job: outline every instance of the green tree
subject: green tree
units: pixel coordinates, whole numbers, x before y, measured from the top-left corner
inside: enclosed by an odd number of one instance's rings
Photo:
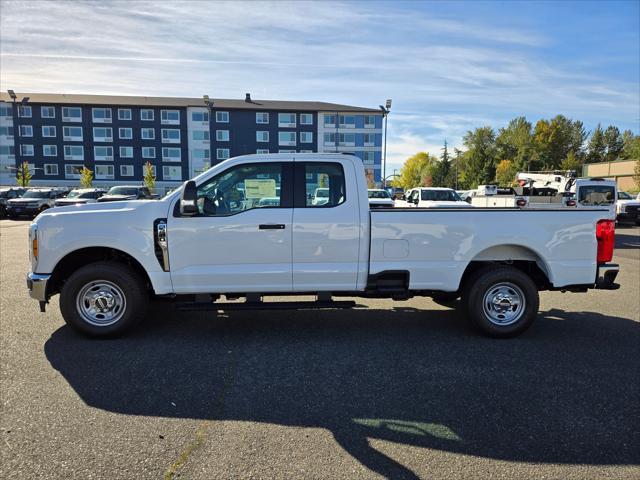
[[[606,148],[604,133],[599,123],[595,130],[591,134],[588,145],[588,150],[586,159],[588,163],[602,162],[605,158]]]
[[[634,168],[634,177],[633,177],[637,188],[640,190],[640,157],[638,157],[637,161],[636,159],[636,164]]]
[[[490,126],[477,128],[473,131],[468,131],[463,138],[463,143],[467,150],[464,155],[464,177],[465,181],[470,187],[474,188],[481,184],[487,184],[493,181],[495,174],[496,138],[495,133]]]
[[[428,166],[434,161],[428,153],[424,152],[419,152],[406,160],[400,171],[400,175],[398,179],[398,184],[405,190],[423,185]]]
[[[505,159],[499,162],[496,167],[496,181],[498,185],[503,186],[511,186],[515,181],[516,174],[518,171],[514,161]]]
[[[79,183],[81,188],[90,188],[92,185],[93,178],[94,176],[93,171],[84,166],[83,167],[80,172],[80,181]]]
[[[618,128],[610,124],[604,132],[604,141],[606,148],[605,161],[612,161],[617,160],[620,156],[623,150],[624,145],[623,138]]]
[[[509,122],[508,126],[500,129],[496,140],[497,158],[508,159],[512,159],[517,171],[525,171],[530,169],[531,163],[534,159],[534,147],[532,129],[531,123],[527,121],[525,117],[517,117]]]
[[[23,187],[28,187],[32,178],[32,175],[28,161],[23,161],[19,168],[17,169],[16,176],[17,183]]]
[[[156,178],[153,171],[153,167],[151,162],[147,161],[144,165],[144,178],[143,176],[144,185],[148,188],[150,192],[154,192],[155,186]]]
[[[569,152],[576,148],[574,145],[574,122],[562,115],[558,115],[550,120],[539,120],[536,124],[534,131],[534,139],[538,163],[536,167],[546,170],[552,170],[559,169],[563,160],[566,158]]]
[[[640,159],[640,135],[634,135],[630,130],[626,130],[622,135],[623,141],[623,148],[621,154],[621,158],[626,159]]]
[[[561,166],[563,170],[571,170],[575,171],[578,175],[582,175],[582,162],[580,158],[571,150],[567,155],[567,156],[562,162]]]

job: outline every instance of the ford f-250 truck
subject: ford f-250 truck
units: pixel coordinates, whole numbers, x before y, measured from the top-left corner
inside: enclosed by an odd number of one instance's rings
[[[60,293],[60,307],[65,321],[75,329],[95,337],[120,335],[144,316],[147,303],[154,297],[171,297],[180,308],[204,310],[314,308],[350,308],[356,303],[334,297],[372,297],[405,300],[413,296],[430,296],[441,302],[460,298],[471,322],[486,334],[497,337],[515,336],[525,330],[538,315],[538,290],[586,292],[590,288],[614,289],[618,266],[611,264],[615,229],[606,209],[544,210],[454,208],[424,209],[370,209],[363,163],[356,156],[340,154],[274,154],[237,157],[222,162],[161,199],[153,201],[128,201],[57,208],[40,214],[29,228],[29,248],[32,271],[26,279],[31,296],[39,301],[42,312],[51,296]],[[316,295],[316,302],[264,302],[264,297],[273,296]],[[320,188],[327,188],[327,201],[317,205],[312,196]]]

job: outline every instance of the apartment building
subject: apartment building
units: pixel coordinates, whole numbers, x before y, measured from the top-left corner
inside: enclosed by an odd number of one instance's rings
[[[19,93],[0,93],[0,185],[14,184],[17,166],[28,160],[32,175],[32,185],[76,185],[83,165],[94,171],[95,185],[139,184],[143,179],[143,164],[150,162],[154,169],[158,188],[171,188],[230,157],[253,153],[302,152],[350,152],[361,158],[369,175],[376,181],[381,181],[382,141],[382,110],[321,102],[254,100],[247,93],[244,99],[224,99],[52,94]]]

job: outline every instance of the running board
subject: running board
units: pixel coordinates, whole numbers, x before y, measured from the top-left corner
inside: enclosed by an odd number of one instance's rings
[[[297,302],[293,302],[254,302],[232,303],[226,302],[222,303],[212,302],[202,303],[180,302],[175,304],[177,309],[181,311],[213,311],[222,310],[226,311],[239,310],[300,310],[323,309],[349,309],[355,307],[356,301],[329,301]]]

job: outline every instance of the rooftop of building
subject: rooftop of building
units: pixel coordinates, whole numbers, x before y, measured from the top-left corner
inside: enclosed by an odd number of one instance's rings
[[[204,98],[174,97],[123,96],[111,95],[69,94],[50,93],[16,92],[17,102],[28,96],[28,103],[41,104],[99,105],[110,106],[165,107],[202,107],[206,106]],[[316,101],[255,100],[247,94],[245,99],[221,99],[211,98],[212,108],[216,109],[243,110],[254,110],[258,109],[271,110],[322,111],[337,112],[372,113],[382,114],[380,109],[370,108]],[[8,92],[0,92],[0,100],[6,102],[13,102]]]

